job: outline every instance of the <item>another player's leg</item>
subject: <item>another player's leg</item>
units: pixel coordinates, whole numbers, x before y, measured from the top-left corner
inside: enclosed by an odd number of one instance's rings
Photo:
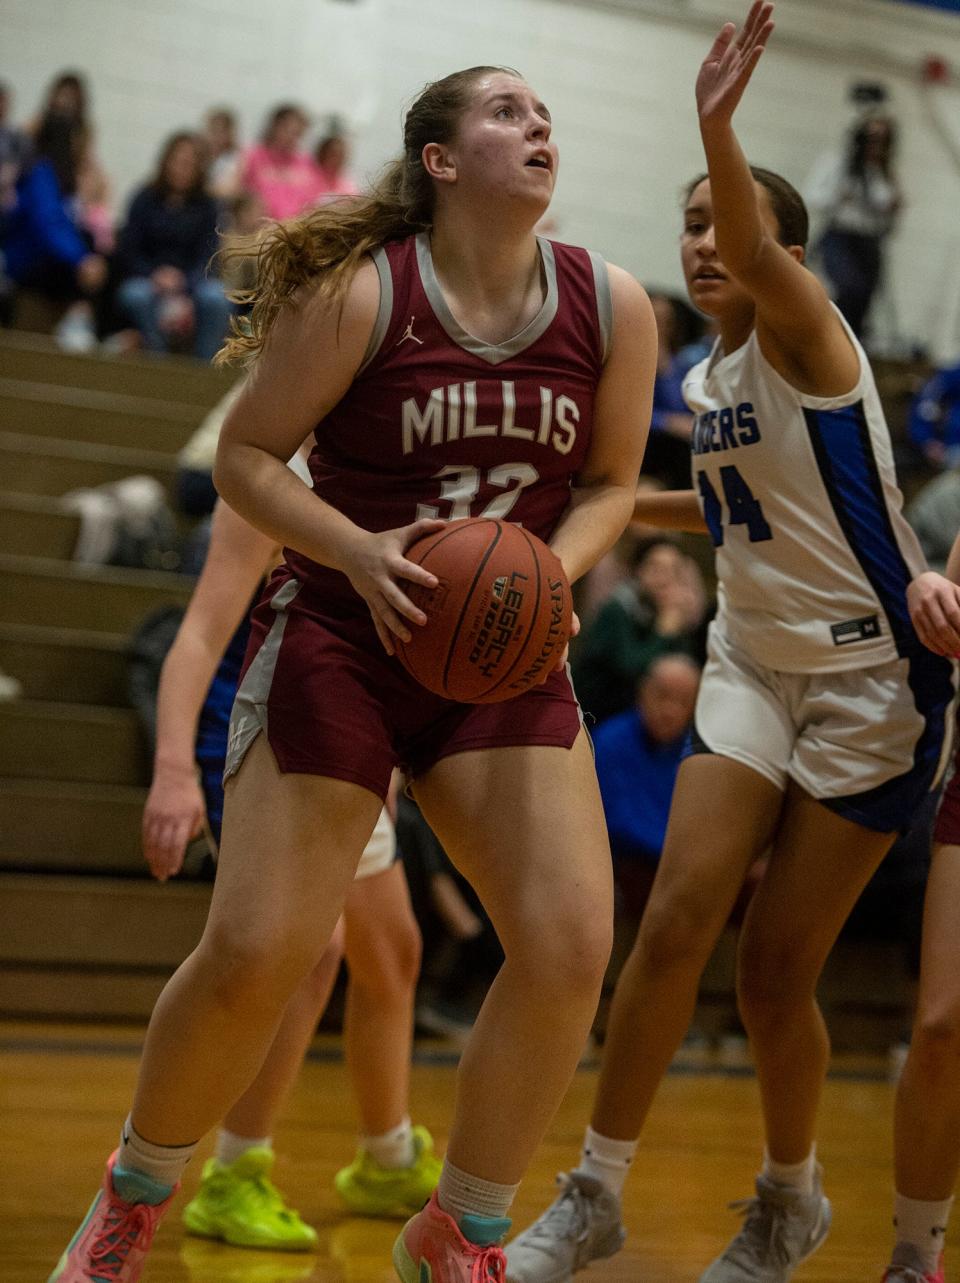
[[[749,1035],[760,1087],[766,1138],[762,1170],[741,1231],[702,1275],[702,1283],[786,1283],[796,1266],[822,1244],[830,1226],[830,1206],[822,1191],[814,1144],[817,1112],[829,1058],[829,1038],[816,998],[816,985],[828,955],[852,907],[893,841],[893,835],[874,832],[829,810],[791,782],[767,871],[749,905],[740,937],[737,985],[740,1014]]]
[[[960,947],[957,936],[957,907],[960,903],[960,844],[937,843],[934,850],[925,901],[920,986],[910,1049],[898,1088],[895,1114],[896,1246],[885,1278],[891,1283],[942,1283],[944,1277],[942,1256],[946,1229],[960,1166]]]
[[[279,1113],[301,1069],[302,1063],[335,983],[343,953],[342,921],[317,966],[310,972],[289,1001],[278,1030],[256,1079],[227,1115],[218,1131],[215,1155],[206,1162],[198,1192],[184,1208],[183,1220],[188,1232],[202,1237],[220,1239],[234,1246],[293,1251],[311,1250],[317,1246],[317,1234],[287,1202],[271,1180],[274,1158],[272,1136]]]
[[[476,887],[502,942],[506,959],[486,998],[459,1066],[454,1123],[438,1190],[422,1213],[409,1223],[395,1245],[394,1262],[404,1283],[431,1277],[434,1283],[458,1283],[475,1278],[500,1277],[505,1262],[499,1245],[509,1226],[507,1214],[518,1184],[573,1075],[594,1016],[612,935],[612,877],[601,807],[587,737],[581,733],[571,750],[551,747],[502,748],[462,753],[440,760],[415,788],[417,799],[452,860]]]
[[[152,1235],[200,1138],[226,1114],[260,1069],[290,996],[316,962],[335,926],[351,877],[380,810],[380,799],[364,788],[329,778],[280,773],[263,736],[259,736],[229,789],[223,843],[209,917],[201,942],[164,989],[150,1022],[133,1110],[104,1183],[82,1225],[51,1276],[51,1283],[133,1283],[140,1275]]]
[[[578,1167],[562,1181],[561,1193],[552,1206],[508,1247],[508,1277],[516,1283],[565,1283],[575,1271],[619,1248],[624,1238],[620,1214],[621,1194],[643,1125],[660,1082],[692,1019],[700,977],[728,918],[749,867],[769,843],[782,803],[782,791],[756,771],[727,758],[702,753],[687,759],[680,768],[662,857],[634,948],[618,980],[610,1012],[597,1097]]]
[[[426,1128],[412,1125],[409,1115],[409,1086],[415,988],[419,972],[421,937],[413,913],[402,863],[397,862],[364,878],[362,865],[347,898],[345,909],[347,962],[349,970],[344,1036],[347,1064],[359,1113],[361,1143],[354,1161],[335,1175],[335,1188],[353,1212],[372,1215],[407,1215],[423,1206],[436,1185],[441,1168]]]

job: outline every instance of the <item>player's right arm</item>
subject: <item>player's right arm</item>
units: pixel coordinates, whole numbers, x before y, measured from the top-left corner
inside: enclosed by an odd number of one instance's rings
[[[678,491],[637,490],[631,524],[696,533],[708,534],[708,528],[700,510],[695,491],[691,489]]]
[[[342,300],[323,297],[316,288],[303,292],[285,305],[272,325],[265,346],[222,428],[214,474],[216,488],[231,507],[275,542],[295,548],[317,562],[343,572],[369,606],[377,632],[389,654],[393,651],[391,635],[410,640],[406,620],[424,624],[427,619],[398,586],[399,578],[435,588],[436,578],[404,557],[405,549],[422,535],[443,528],[443,521],[419,521],[397,530],[380,533],[366,532],[301,484],[286,467],[286,460],[347,392],[363,360],[376,319],[380,298],[379,276],[372,260],[366,260],[351,279]]]
[[[907,599],[912,622],[921,641],[934,652],[948,658],[960,658],[960,533],[958,533],[951,550],[943,576],[931,571],[925,572],[912,581],[908,588]]]
[[[187,843],[199,833],[205,812],[204,798],[196,777],[195,746],[199,716],[210,684],[229,642],[243,618],[254,593],[276,554],[275,543],[220,502],[215,508],[207,557],[178,632],[161,670],[157,706],[157,740],[152,783],[145,808],[142,827],[144,854],[153,875],[162,881],[180,871]]]

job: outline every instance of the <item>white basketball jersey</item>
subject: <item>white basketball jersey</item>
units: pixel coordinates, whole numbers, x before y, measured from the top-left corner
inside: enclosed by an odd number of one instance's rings
[[[739,349],[725,356],[717,343],[710,357],[691,369],[684,382],[684,395],[695,416],[692,466],[693,484],[716,549],[719,585],[717,626],[760,665],[784,672],[826,672],[864,667],[892,660],[917,644],[906,606],[906,585],[927,567],[915,537],[902,515],[889,434],[867,357],[847,326],[860,360],[860,377],[855,389],[843,397],[825,398],[806,395],[791,387],[762,355],[755,330]]]

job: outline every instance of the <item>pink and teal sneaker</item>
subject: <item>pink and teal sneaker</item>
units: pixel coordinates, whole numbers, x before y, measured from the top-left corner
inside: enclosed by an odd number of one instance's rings
[[[393,1264],[402,1283],[506,1283],[506,1257],[501,1245],[510,1227],[510,1220],[466,1215],[459,1224],[440,1208],[435,1191],[426,1206],[407,1223],[393,1246]]]
[[[141,1173],[122,1171],[116,1167],[116,1152],[108,1160],[102,1186],[95,1197],[82,1223],[48,1279],[48,1283],[138,1283],[153,1236],[178,1187],[162,1186]],[[115,1188],[116,1178],[127,1198],[122,1198]]]

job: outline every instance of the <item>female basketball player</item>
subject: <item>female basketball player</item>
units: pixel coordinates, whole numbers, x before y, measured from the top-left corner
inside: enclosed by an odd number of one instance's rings
[[[420,1208],[436,1184],[440,1169],[427,1131],[411,1127],[407,1109],[413,1007],[420,943],[401,864],[396,863],[393,825],[384,810],[364,853],[343,910],[349,979],[345,1028],[347,1060],[360,1113],[363,1141],[356,1161],[336,1175],[335,1186],[351,1210],[379,1214]],[[153,782],[144,814],[144,853],[155,876],[164,879],[179,871],[187,842],[206,817],[214,842],[220,842],[228,720],[249,632],[244,609],[277,559],[278,547],[221,503],[215,509],[207,558],[180,629],[162,670],[157,711],[157,744]],[[198,1194],[184,1211],[189,1231],[242,1246],[304,1250],[316,1247],[316,1233],[282,1200],[268,1178],[274,1161],[269,1137],[328,998],[341,960],[343,931],[288,1003],[281,1025],[255,1082],[229,1112],[218,1135],[216,1156],[207,1164]],[[295,454],[290,466],[309,479],[304,462]]]
[[[558,666],[540,686],[500,705],[457,705],[419,688],[393,656],[393,639],[424,623],[401,581],[435,585],[433,577],[403,556],[408,544],[449,517],[485,513],[514,519],[549,542],[574,581],[614,543],[629,518],[649,419],[655,362],[655,327],[647,296],[631,277],[583,250],[537,239],[533,230],[551,198],[558,159],[547,108],[517,73],[483,66],[429,85],[406,116],[404,153],[369,197],[332,204],[277,229],[261,249],[260,286],[248,333],[233,340],[231,353],[256,357],[251,376],[223,429],[215,480],[229,506],[288,549],[254,616],[248,662],[232,718],[223,837],[210,915],[202,941],[165,989],[152,1018],[133,1110],[94,1206],[52,1275],[58,1281],[137,1279],[151,1235],[197,1142],[248,1086],[265,1056],[284,1006],[328,940],[397,761],[404,764],[430,826],[482,897],[506,954],[461,1060],[455,1117],[438,1190],[398,1239],[393,1258],[404,1283],[503,1279],[506,1214],[517,1184],[571,1078],[593,1016],[611,941],[611,868],[591,754],[565,670]],[[314,428],[313,494],[292,477],[284,462]]]
[[[663,855],[635,947],[616,985],[598,1094],[581,1161],[551,1208],[508,1249],[508,1276],[517,1283],[556,1281],[621,1246],[620,1193],[655,1091],[691,1019],[700,977],[752,863],[769,848],[769,865],[746,913],[739,943],[737,993],[756,1064],[766,1133],[763,1167],[740,1234],[702,1276],[704,1283],[781,1283],[824,1239],[831,1219],[814,1153],[815,1119],[830,1051],[815,993],[818,976],[843,922],[898,830],[937,777],[953,683],[952,667],[919,644],[906,608],[906,588],[924,562],[901,512],[887,431],[866,357],[816,279],[803,265],[806,218],[801,198],[781,177],[748,166],[732,129],[731,119],[772,29],[771,4],[757,2],[740,32],[727,23],[699,71],[696,96],[709,176],[692,184],[686,202],[680,252],[690,296],[719,325],[720,337],[710,357],[687,375],[684,393],[694,413],[693,460],[695,492],[637,497],[637,515],[660,524],[708,530],[717,549],[719,600],[695,717],[694,750],[680,768]]]
[[[895,1118],[896,1242],[890,1264],[884,1276],[886,1283],[944,1283],[942,1251],[960,1164],[960,964],[957,952],[956,908],[960,901],[960,755],[938,812],[926,897],[918,1000],[909,1053],[898,1087]],[[937,654],[956,658],[960,653],[960,537],[956,539],[943,576],[928,571],[913,582],[907,595],[913,623],[922,641]]]

